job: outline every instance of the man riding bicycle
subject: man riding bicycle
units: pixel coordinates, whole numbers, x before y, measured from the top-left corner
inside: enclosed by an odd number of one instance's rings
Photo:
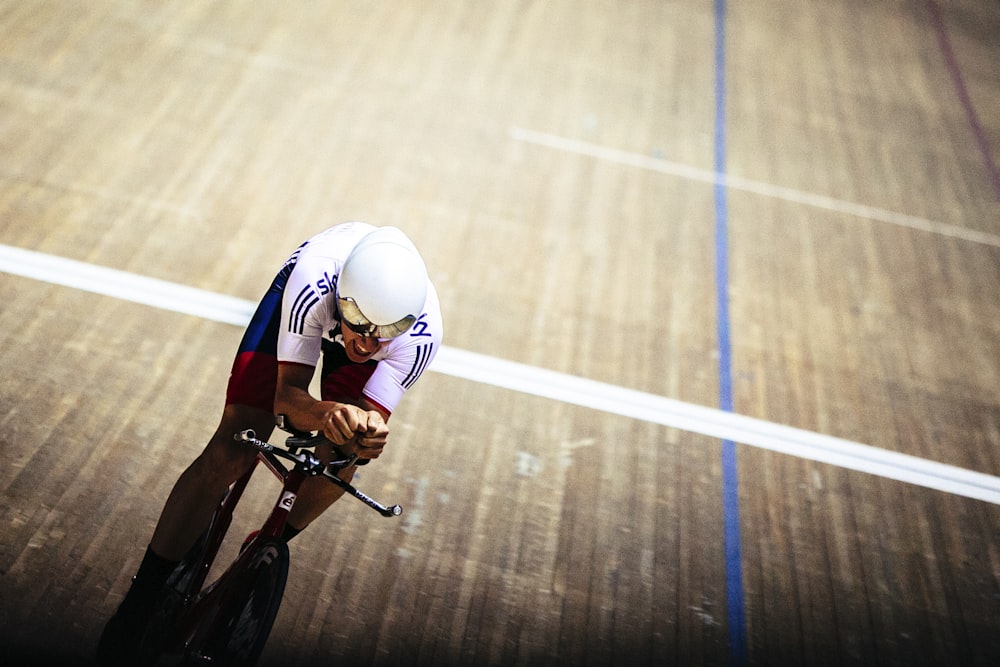
[[[288,258],[260,303],[242,339],[231,372],[222,419],[207,446],[178,479],[165,504],[145,556],[121,605],[105,626],[97,648],[101,662],[129,664],[156,599],[169,574],[207,526],[220,497],[255,460],[256,451],[233,441],[233,433],[251,428],[266,441],[279,414],[298,430],[322,432],[333,445],[317,446],[316,454],[328,462],[335,445],[343,455],[357,455],[359,465],[379,457],[387,442],[389,417],[401,398],[432,361],[440,346],[443,326],[438,299],[419,252],[402,231],[392,227],[377,228],[359,221],[334,226],[306,241]],[[283,538],[290,540],[343,494],[343,490],[320,477],[307,479],[289,516]],[[316,368],[321,361],[321,401],[308,392]],[[356,469],[353,465],[338,474],[350,482]]]

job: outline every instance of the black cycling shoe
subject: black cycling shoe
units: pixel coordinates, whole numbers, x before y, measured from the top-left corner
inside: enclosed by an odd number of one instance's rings
[[[178,568],[178,562],[161,558],[149,546],[128,591],[115,613],[106,623],[97,645],[96,656],[100,665],[136,665],[141,663],[139,653],[146,631],[168,579]],[[192,553],[200,549],[204,539],[204,534],[191,549]]]
[[[97,645],[96,655],[99,665],[116,666],[135,665],[140,643],[152,610],[152,600],[147,604],[140,604],[126,599],[119,607],[115,614],[109,619],[103,630]]]

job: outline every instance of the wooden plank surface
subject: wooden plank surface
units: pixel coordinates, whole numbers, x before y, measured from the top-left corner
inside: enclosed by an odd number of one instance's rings
[[[711,2],[385,3],[77,3],[0,1],[0,243],[255,301],[295,245],[325,226],[350,219],[403,226],[421,248],[442,298],[448,346],[704,406],[720,404],[715,271],[716,9]],[[345,500],[292,542],[292,571],[265,664],[731,664],[744,652],[749,664],[996,664],[1000,659],[1000,506],[737,444],[746,647],[731,646],[721,445],[710,437],[429,372],[394,414],[392,453],[358,475],[359,487],[407,510],[393,522]],[[1000,12],[994,2],[768,0],[725,7],[726,185],[733,392],[738,413],[1000,476],[1000,193],[994,180],[1000,134]],[[0,660],[6,664],[87,664],[103,623],[124,595],[170,487],[215,427],[239,328],[0,271]],[[276,493],[271,479],[254,480],[225,549],[231,554]]]

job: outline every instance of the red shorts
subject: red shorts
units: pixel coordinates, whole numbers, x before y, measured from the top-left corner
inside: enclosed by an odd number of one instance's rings
[[[278,361],[274,355],[260,352],[246,351],[238,354],[234,362],[227,389],[226,405],[234,404],[245,405],[270,412],[274,411],[274,399],[277,386]],[[374,371],[377,362],[358,364],[349,361],[345,364],[338,363],[342,354],[346,361],[346,354],[341,346],[324,340],[324,351],[321,384],[321,399],[355,403],[363,397],[363,389]],[[335,348],[340,348],[339,355]]]

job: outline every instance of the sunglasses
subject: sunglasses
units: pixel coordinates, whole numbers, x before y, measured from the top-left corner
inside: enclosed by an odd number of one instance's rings
[[[406,332],[418,318],[413,315],[407,315],[393,324],[377,325],[364,316],[357,304],[351,297],[338,297],[338,304],[343,324],[354,333],[364,337],[377,338],[381,340],[391,340]]]

